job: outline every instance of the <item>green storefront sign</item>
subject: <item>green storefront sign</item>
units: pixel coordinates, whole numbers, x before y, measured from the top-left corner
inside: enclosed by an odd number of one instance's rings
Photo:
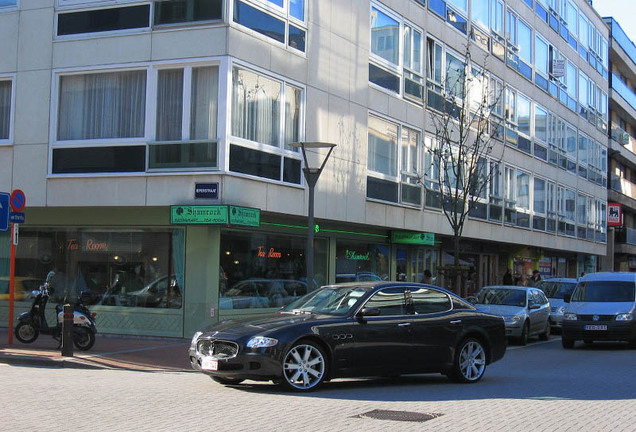
[[[240,207],[236,206],[229,206],[230,224],[234,225],[253,226],[258,227],[260,224],[260,209]]]
[[[435,237],[434,233],[421,232],[399,231],[391,231],[391,239],[392,243],[397,244],[431,245],[432,247],[435,243]]]
[[[226,224],[248,226],[260,226],[260,210],[258,209],[224,205],[202,206],[178,205],[180,206],[171,206],[170,217],[170,224]]]

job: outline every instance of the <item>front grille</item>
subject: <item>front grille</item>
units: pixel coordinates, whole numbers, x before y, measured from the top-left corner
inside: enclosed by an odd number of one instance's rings
[[[615,315],[578,315],[578,320],[581,321],[588,321],[601,322],[614,321],[615,319]],[[599,318],[598,319],[594,319],[595,316]]]
[[[197,352],[204,356],[209,356],[217,358],[230,358],[235,357],[238,353],[238,345],[232,342],[217,340],[200,340],[197,344]]]

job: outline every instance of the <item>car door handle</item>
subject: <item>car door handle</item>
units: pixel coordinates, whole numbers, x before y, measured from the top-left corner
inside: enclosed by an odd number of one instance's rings
[[[460,319],[456,320],[454,320],[450,321],[450,324],[459,324],[463,321]]]
[[[409,326],[412,324],[409,322],[404,322],[406,323],[401,323],[397,325],[400,327],[404,327]]]

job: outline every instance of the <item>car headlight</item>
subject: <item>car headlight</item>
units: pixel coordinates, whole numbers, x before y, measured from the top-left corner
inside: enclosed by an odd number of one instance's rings
[[[632,321],[633,319],[633,314],[629,313],[621,313],[616,316],[616,321]]]
[[[517,315],[513,315],[515,316],[506,316],[504,319],[507,324],[514,324],[518,323],[521,319],[521,317]]]
[[[278,344],[278,340],[272,338],[261,336],[256,336],[252,338],[247,342],[247,348],[259,348],[270,347],[274,346]]]
[[[578,318],[576,314],[574,313],[565,313],[564,316],[564,320],[573,321],[577,320]]]
[[[193,336],[191,340],[191,346],[195,346],[198,338],[202,333],[201,331],[197,331]]]

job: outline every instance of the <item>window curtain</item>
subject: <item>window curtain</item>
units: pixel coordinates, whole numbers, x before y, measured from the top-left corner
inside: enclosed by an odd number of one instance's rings
[[[144,137],[145,120],[146,71],[130,71],[62,76],[60,82],[58,132],[58,140],[64,140],[122,138]]]
[[[192,69],[191,117],[190,138],[194,140],[216,140],[217,136],[218,91],[218,67],[201,67]]]
[[[300,97],[301,93],[300,90],[290,86],[286,86],[286,92],[285,96],[286,100],[285,105],[285,148],[289,150],[292,149],[289,145],[290,143],[299,141],[300,118]]]
[[[260,143],[278,147],[280,140],[280,110],[281,84],[253,73],[235,68],[233,73],[232,120],[232,135]]]
[[[0,81],[0,139],[8,139],[9,137],[10,124],[11,104],[11,96],[12,82],[7,80],[8,81]]]
[[[182,139],[183,92],[183,69],[176,69],[174,70],[162,70],[158,72],[157,104],[156,123],[156,141],[174,141]]]

